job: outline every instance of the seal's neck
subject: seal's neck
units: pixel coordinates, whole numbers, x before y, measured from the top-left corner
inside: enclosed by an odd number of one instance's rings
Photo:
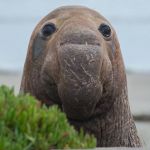
[[[127,89],[123,90],[121,95],[116,98],[113,105],[109,111],[110,112],[107,112],[105,116],[101,116],[97,117],[92,120],[80,123],[78,122],[71,121],[71,125],[72,123],[77,129],[81,126],[84,130],[89,132],[95,135],[97,139],[97,146],[102,147],[117,147],[121,146],[128,147],[140,147],[141,145],[140,140],[137,134],[137,132],[129,106],[127,94]]]

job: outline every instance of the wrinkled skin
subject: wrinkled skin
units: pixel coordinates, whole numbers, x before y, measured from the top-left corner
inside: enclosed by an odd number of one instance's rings
[[[97,146],[123,146],[136,147],[141,146],[140,140],[139,140],[129,107],[128,102],[125,70],[118,40],[115,31],[109,22],[105,18],[95,11],[85,7],[75,6],[68,6],[59,8],[50,13],[43,19],[40,22],[35,29],[31,37],[24,69],[21,86],[21,92],[30,93],[43,103],[49,106],[56,104],[65,112],[70,122],[77,130],[81,127],[87,132],[94,134],[97,139]],[[49,37],[44,38],[41,32],[43,26],[48,23],[53,23],[57,26],[57,31]],[[99,32],[98,27],[103,23],[108,24],[111,29],[111,36],[107,38],[105,37]]]

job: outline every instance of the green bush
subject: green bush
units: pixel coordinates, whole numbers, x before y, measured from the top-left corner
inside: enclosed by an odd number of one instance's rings
[[[94,148],[96,145],[96,141],[93,136],[85,135],[82,130],[79,134],[72,126],[70,126],[64,113],[63,113],[55,106],[48,108],[45,106],[40,106],[40,103],[32,97],[28,95],[20,96],[22,95],[15,96],[13,90],[14,89],[9,89],[5,86],[1,86],[0,89],[0,150],[48,150],[54,148],[62,148],[60,149],[69,148]]]

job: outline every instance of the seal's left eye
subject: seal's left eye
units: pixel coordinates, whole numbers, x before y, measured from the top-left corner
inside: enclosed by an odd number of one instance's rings
[[[111,36],[111,29],[108,25],[104,24],[101,24],[98,29],[102,34],[105,38],[106,36],[106,38]]]
[[[47,24],[42,28],[42,34],[46,37],[51,35],[56,31],[56,27],[55,24],[51,23]]]

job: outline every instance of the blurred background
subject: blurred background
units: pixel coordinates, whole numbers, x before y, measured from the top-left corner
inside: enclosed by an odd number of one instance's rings
[[[15,0],[11,1],[7,0],[0,0],[0,85],[5,84],[11,87],[14,86],[15,88],[15,92],[18,93],[20,84],[22,71],[27,51],[28,44],[32,32],[37,23],[46,15],[51,11],[56,8],[65,5],[80,5],[87,6],[98,11],[109,20],[116,30],[119,39],[126,68],[127,72],[129,99],[131,110],[136,120],[136,124],[141,138],[146,147],[150,147],[150,45],[150,10],[149,8],[150,4],[150,0],[128,0],[124,1],[118,0],[68,0],[43,0],[45,1],[37,0],[29,0],[23,1]]]

